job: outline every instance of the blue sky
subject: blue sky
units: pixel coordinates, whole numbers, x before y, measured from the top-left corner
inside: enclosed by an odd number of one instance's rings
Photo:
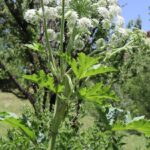
[[[121,5],[128,4],[126,5],[122,8],[122,14],[125,19],[126,24],[127,24],[129,20],[134,19],[135,19],[140,15],[142,20],[142,24],[143,30],[148,31],[146,30],[150,30],[150,23],[149,18],[150,20],[150,15],[148,14],[150,11],[148,10],[148,6],[150,6],[150,0],[119,0],[119,4]]]

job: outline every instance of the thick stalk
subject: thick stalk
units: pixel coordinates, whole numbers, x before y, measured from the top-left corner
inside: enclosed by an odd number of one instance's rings
[[[51,128],[51,137],[49,142],[48,149],[46,150],[54,150],[56,141],[56,139],[60,125],[61,123],[64,119],[67,106],[67,104],[66,103],[61,101],[61,100],[57,95],[56,97],[56,101],[54,110],[54,114],[52,123]],[[65,0],[62,0],[62,10],[61,27],[61,32],[60,47],[60,51],[64,52],[63,51],[64,47],[63,43],[64,41],[64,26],[65,20],[64,16],[65,4]],[[60,57],[60,62],[61,74],[59,80],[59,82],[62,82],[64,73],[65,72],[64,63],[63,59],[61,58]]]
[[[51,129],[51,137],[49,142],[48,149],[46,150],[54,150],[56,141],[57,133],[58,135],[58,130],[60,126],[60,125],[63,120],[64,119],[67,106],[67,104],[63,102],[61,102],[61,100],[57,97],[56,99],[55,110],[53,119]]]

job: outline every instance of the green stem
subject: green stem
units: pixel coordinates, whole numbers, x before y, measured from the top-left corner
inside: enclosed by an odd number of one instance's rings
[[[46,22],[45,12],[43,0],[41,0],[41,3],[43,15],[43,21],[44,25],[43,23],[44,29],[44,31],[45,35],[44,33],[46,42],[46,46],[48,49],[48,63],[50,63],[50,58],[52,62],[52,64],[51,68],[52,68],[56,69],[56,67],[53,55],[51,49],[49,41],[49,38],[47,30],[47,20]]]
[[[125,50],[126,49],[130,48],[128,47],[132,45],[133,41],[130,41],[130,42],[123,46],[123,47],[118,48],[114,49],[116,50],[114,51],[109,55],[105,57],[103,61],[105,62],[105,61],[109,59],[114,55],[117,53],[118,53]],[[133,46],[132,47],[133,49]]]
[[[60,46],[60,50],[63,51],[64,45],[63,47],[64,34],[64,26],[65,20],[64,15],[65,1],[66,0],[62,0],[62,12],[61,25],[61,33]]]
[[[67,104],[66,103],[61,101],[61,100],[58,96],[57,94],[56,99],[56,101],[54,110],[54,114],[51,127],[51,137],[48,145],[48,149],[46,150],[54,150],[55,148],[56,139],[60,125],[61,123],[64,119],[67,106]],[[65,20],[64,16],[65,8],[65,0],[62,0],[62,10],[61,27],[61,32],[60,47],[60,51],[62,51],[63,53],[64,47],[63,43],[64,37],[64,26]],[[60,74],[59,81],[60,82],[62,82],[64,73],[65,73],[64,63],[63,58],[60,58],[61,76]]]
[[[62,51],[63,53],[64,47],[63,43],[64,41],[64,27],[65,19],[64,15],[65,11],[65,0],[62,0],[62,12],[61,25],[61,33],[60,46],[60,51]],[[64,75],[65,70],[64,67],[64,63],[63,58],[60,59],[61,71],[61,75]]]
[[[76,33],[76,29],[75,25],[74,25],[71,36],[69,40],[69,42],[67,46],[67,53],[70,54],[71,54],[72,50],[72,46],[75,38]]]
[[[56,102],[54,111],[54,115],[51,128],[51,137],[49,142],[48,149],[46,150],[54,150],[56,141],[57,133],[58,135],[58,130],[60,126],[60,125],[63,120],[64,119],[67,106],[67,105],[66,103],[62,103],[60,99],[59,99],[57,95]]]

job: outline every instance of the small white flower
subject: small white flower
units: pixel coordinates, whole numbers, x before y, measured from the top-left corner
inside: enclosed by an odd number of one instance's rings
[[[96,19],[92,19],[92,24],[95,28],[96,27],[99,25],[99,21]]]
[[[108,3],[114,5],[112,4],[117,4],[118,2],[118,0],[108,0]]]
[[[44,5],[48,5],[49,3],[53,1],[54,0],[43,0]]]
[[[109,10],[108,12],[107,8],[103,7],[98,7],[97,10],[101,17],[102,16],[104,18],[109,18],[110,17]]]
[[[58,17],[58,13],[56,8],[52,7],[44,6],[44,14],[47,19],[51,19],[52,20],[56,19]],[[38,13],[42,18],[43,16],[43,12],[41,7],[38,12]]]
[[[116,25],[120,27],[122,27],[123,26],[125,22],[123,17],[118,15],[117,14],[116,21]]]
[[[98,49],[106,44],[105,43],[105,42],[103,38],[101,38],[97,40],[96,43],[96,48]]]
[[[78,27],[81,28],[87,28],[85,29],[92,27],[93,27],[92,24],[91,19],[84,17],[79,19],[78,20]]]
[[[150,47],[150,38],[144,38],[144,44]]]
[[[71,26],[75,24],[78,18],[78,15],[76,11],[74,11],[70,10],[66,12],[65,17],[67,20],[69,25]]]
[[[111,24],[110,20],[106,19],[105,19],[103,20],[102,21],[102,26],[104,29],[109,30],[111,26]]]
[[[34,24],[38,21],[39,17],[38,18],[37,11],[34,9],[30,9],[26,11],[24,15],[24,19],[29,23]]]
[[[127,30],[124,28],[117,28],[118,33],[122,34],[123,35],[127,35]]]
[[[110,5],[109,8],[110,15],[113,17],[119,15],[121,15],[121,8],[117,5]]]
[[[77,35],[75,38],[74,45],[75,49],[82,50],[83,49],[85,45],[84,42],[81,37]]]
[[[48,32],[50,41],[52,41],[56,39],[56,34],[54,30],[52,29],[48,29],[47,32]]]
[[[65,0],[65,6],[69,6],[69,4],[71,0]],[[57,5],[62,5],[62,0],[56,0]]]

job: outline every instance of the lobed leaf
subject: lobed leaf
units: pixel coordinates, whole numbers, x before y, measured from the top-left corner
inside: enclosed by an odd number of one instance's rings
[[[112,129],[112,130],[116,131],[129,130],[135,130],[144,134],[146,134],[144,135],[150,137],[150,120],[140,119],[141,120],[131,122],[127,124],[119,123],[115,124]]]
[[[115,92],[111,92],[110,89],[110,87],[108,86],[103,85],[103,83],[98,83],[93,86],[86,88],[88,87],[81,88],[79,91],[80,96],[86,101],[95,102],[101,105],[103,105],[101,104],[105,101],[103,100],[109,100],[107,99],[111,100],[118,101],[118,99],[114,93]]]
[[[56,93],[57,92],[61,92],[63,90],[63,86],[62,85],[58,85],[57,87],[55,86],[53,77],[48,74],[44,74],[46,73],[42,70],[40,70],[37,74],[29,75],[24,75],[23,78],[33,82],[39,85],[39,87],[43,88],[47,88],[52,91]]]
[[[102,66],[97,63],[99,62],[97,61],[101,58],[97,57],[96,58],[87,56],[83,53],[79,53],[77,60],[73,59],[74,60],[69,60],[68,62],[70,65],[74,73],[78,79],[81,79],[87,77],[93,76],[99,74],[101,74],[109,72],[116,71],[114,68],[110,67]],[[98,64],[100,66],[98,67],[93,67],[97,65]]]

